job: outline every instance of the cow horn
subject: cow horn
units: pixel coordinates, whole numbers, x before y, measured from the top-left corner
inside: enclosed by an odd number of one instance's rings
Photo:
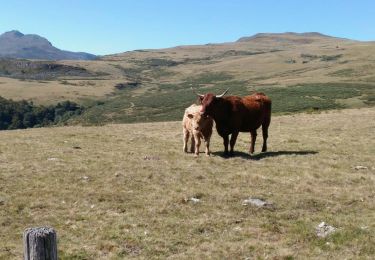
[[[198,96],[202,98],[204,97],[204,95],[197,93],[193,88],[192,86],[191,89],[193,92],[194,93]]]
[[[228,92],[229,88],[228,89],[224,91],[221,95],[216,95],[217,98],[221,98],[222,97]]]

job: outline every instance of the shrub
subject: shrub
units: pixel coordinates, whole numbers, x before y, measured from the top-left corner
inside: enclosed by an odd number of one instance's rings
[[[69,101],[61,102],[54,106],[35,106],[32,102],[24,101],[18,101],[8,100],[4,98],[0,97],[0,130],[29,128],[34,127],[51,125],[67,121],[69,119],[74,116],[81,114],[84,108],[73,102]]]

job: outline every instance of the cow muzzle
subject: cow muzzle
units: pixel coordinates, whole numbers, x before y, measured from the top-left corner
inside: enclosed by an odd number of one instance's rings
[[[206,111],[202,112],[200,112],[201,117],[205,119],[208,118],[208,115]]]
[[[200,111],[200,115],[203,117],[206,117],[207,116],[207,112],[205,108],[203,106]]]

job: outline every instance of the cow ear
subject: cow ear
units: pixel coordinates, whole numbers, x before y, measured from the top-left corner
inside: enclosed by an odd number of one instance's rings
[[[198,96],[198,99],[199,103],[202,103],[202,101],[204,97],[205,96]]]
[[[188,118],[192,119],[193,118],[193,114],[188,114],[188,116],[187,114]]]

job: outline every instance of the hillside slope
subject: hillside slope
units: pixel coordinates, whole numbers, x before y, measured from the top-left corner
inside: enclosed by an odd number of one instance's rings
[[[252,37],[244,38],[232,43],[212,44],[197,46],[182,46],[173,48],[156,50],[142,50],[104,57],[101,59],[121,62],[125,64],[148,65],[161,69],[166,73],[164,78],[162,74],[159,80],[171,82],[174,78],[177,82],[182,78],[193,77],[202,73],[227,73],[231,75],[237,80],[245,80],[249,85],[258,84],[278,84],[287,85],[298,83],[359,80],[367,82],[373,80],[372,63],[375,53],[375,44],[371,42],[361,42],[311,33],[298,34],[294,33],[287,33],[283,34],[258,34]]]
[[[196,160],[192,154],[182,154],[181,122],[116,125],[97,127],[63,127],[0,132],[0,259],[20,259],[22,255],[22,232],[26,227],[46,225],[52,226],[57,230],[59,255],[60,259],[122,259],[132,257],[143,259],[171,257],[181,259],[228,258],[243,259],[247,258],[294,259],[327,258],[336,259],[351,258],[372,259],[375,253],[375,205],[374,201],[375,169],[374,161],[375,147],[375,108],[337,111],[312,115],[304,114],[274,117],[271,122],[268,153],[257,153],[250,160],[246,154],[249,144],[249,134],[240,134],[236,147],[236,156],[228,159],[222,158],[222,142],[215,132],[212,139],[213,157],[207,158],[203,154]],[[316,237],[315,227],[323,221],[337,228],[335,233],[325,238]],[[263,198],[273,205],[263,208],[241,205],[249,197]],[[258,152],[261,146],[261,133],[256,148]],[[196,204],[191,198],[200,199]]]
[[[266,33],[240,39],[236,42],[228,43],[191,46],[180,46],[166,49],[148,50],[139,50],[106,56],[94,61],[61,61],[57,63],[78,71],[80,67],[85,73],[77,73],[70,75],[59,75],[55,78],[46,80],[34,78],[29,74],[17,76],[20,80],[11,79],[4,77],[0,78],[0,95],[6,98],[19,99],[26,98],[35,102],[44,104],[69,99],[89,106],[79,123],[137,122],[175,120],[180,118],[185,108],[196,100],[189,87],[193,86],[200,92],[220,92],[229,87],[229,94],[244,95],[257,91],[263,91],[274,99],[274,111],[279,113],[371,106],[375,105],[375,78],[374,74],[375,42],[362,42],[328,36],[317,33],[288,33],[278,34]],[[8,68],[0,66],[0,72]]]

